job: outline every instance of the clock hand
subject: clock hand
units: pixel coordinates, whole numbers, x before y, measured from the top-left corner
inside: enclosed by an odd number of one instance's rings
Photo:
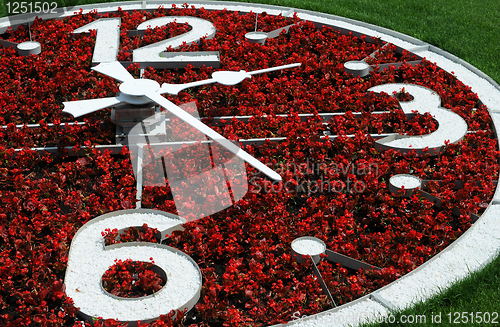
[[[272,179],[281,181],[281,176],[265,165],[209,127],[180,108],[162,96],[161,93],[169,93],[165,90],[174,91],[178,91],[187,87],[217,82],[226,85],[234,85],[253,75],[278,70],[300,66],[301,64],[297,63],[268,68],[249,72],[243,71],[236,72],[228,71],[224,71],[214,72],[211,79],[191,83],[176,85],[177,90],[173,90],[173,87],[168,86],[160,88],[159,84],[155,81],[146,79],[134,79],[126,69],[118,62],[112,62],[108,63],[102,63],[92,69],[123,82],[120,86],[121,93],[115,97],[100,99],[69,102],[64,102],[65,108],[63,112],[69,113],[76,117],[123,102],[135,104],[143,104],[147,103],[151,100],[164,107],[178,117],[226,148],[237,156],[251,165]]]
[[[91,113],[98,110],[104,109],[124,102],[116,97],[108,97],[106,98],[90,99],[86,100],[82,100],[67,102],[63,102],[64,108],[63,113],[69,113],[75,118]]]
[[[109,97],[107,98],[92,99],[67,102],[63,102],[64,108],[63,113],[69,113],[75,118],[91,113],[95,111],[116,105],[124,102],[123,99],[119,99],[118,97]],[[91,68],[91,69],[113,78],[122,82],[133,81],[134,77],[125,69],[121,63],[116,61],[104,64],[101,64]]]
[[[134,80],[134,78],[123,66],[119,61],[113,61],[115,62],[103,63],[91,68],[91,69],[113,78],[121,82],[124,82]]]
[[[173,114],[196,129],[209,137],[214,141],[218,143],[246,162],[266,175],[270,178],[277,181],[281,181],[281,176],[277,173],[268,167],[236,145],[209,127],[199,120],[195,118],[181,108],[177,106],[157,92],[150,92],[143,95],[165,108]]]
[[[294,64],[289,64],[280,66],[272,67],[258,70],[247,72],[251,75],[259,74],[273,71],[278,70],[297,67],[301,65],[301,63],[292,63]]]
[[[225,85],[234,85],[239,83],[247,78],[251,78],[252,75],[260,74],[278,70],[297,67],[301,65],[300,63],[296,63],[292,64],[289,64],[247,72],[243,70],[239,71],[218,71],[213,73],[211,79],[202,80],[183,84],[175,84],[163,83],[159,91],[160,95],[166,93],[175,95],[182,90],[193,87],[217,82],[217,83]]]
[[[216,82],[213,78],[209,79],[192,82],[183,84],[177,84],[163,83],[159,91],[160,94],[164,94],[166,93],[174,95],[176,95],[181,91],[187,88],[188,88],[209,84]]]
[[[217,82],[224,85],[234,85],[240,82],[246,78],[251,78],[252,75],[259,74],[282,69],[297,67],[301,65],[300,63],[290,64],[248,72],[242,70],[238,72],[228,71],[220,71],[212,73],[212,79],[205,80],[183,84],[163,84],[161,88],[156,92],[143,94],[148,98],[167,109],[173,114],[182,120],[206,135],[258,170],[262,172],[270,178],[277,181],[282,181],[281,176],[271,169],[231,142],[218,133],[165,98],[161,94],[165,93],[176,94],[181,90],[187,88]]]

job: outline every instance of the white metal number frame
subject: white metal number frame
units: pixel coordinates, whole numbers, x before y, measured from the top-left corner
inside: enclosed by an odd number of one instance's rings
[[[481,217],[469,230],[445,250],[423,265],[398,280],[371,294],[340,307],[292,322],[291,325],[305,326],[322,325],[326,326],[347,324],[353,322],[346,319],[361,311],[368,317],[388,314],[388,307],[403,308],[425,299],[447,287],[452,279],[460,279],[466,276],[472,271],[479,269],[494,258],[500,245],[500,240],[496,235],[500,234],[500,228],[495,219],[500,213],[500,192],[497,187],[493,200]],[[477,93],[482,103],[487,106],[496,130],[500,127],[500,104],[494,100],[500,93],[500,87],[494,81],[479,70],[458,58],[435,47],[413,38],[396,32],[368,24],[336,16],[298,9],[256,4],[246,4],[229,2],[193,1],[188,4],[211,10],[219,10],[226,9],[232,11],[248,12],[289,15],[297,12],[299,18],[313,22],[318,25],[333,26],[336,30],[351,31],[356,35],[364,35],[378,37],[436,63],[441,68],[451,73]],[[98,12],[117,11],[119,6],[124,10],[155,10],[161,5],[170,6],[175,3],[178,7],[184,4],[171,1],[132,1],[106,4],[97,4],[82,6],[84,14],[96,8]],[[22,14],[14,19],[0,19],[0,31],[12,25],[26,23]],[[462,248],[477,248],[477,253],[473,258],[460,256]],[[58,7],[57,13],[43,18],[58,18],[74,14]],[[447,267],[447,273],[438,275],[432,273],[438,267]],[[473,236],[479,234],[483,236],[481,244],[477,244]],[[394,294],[404,294],[395,297]]]
[[[73,299],[75,306],[79,308],[79,315],[83,318],[90,321],[99,317],[106,319],[116,319],[134,324],[139,320],[144,323],[156,320],[160,315],[168,313],[172,310],[190,310],[199,300],[202,283],[202,277],[200,269],[194,260],[180,250],[161,244],[142,242],[128,242],[105,246],[101,232],[107,229],[114,229],[123,230],[130,227],[132,217],[137,225],[147,224],[151,228],[157,228],[161,235],[162,240],[174,230],[182,230],[181,226],[186,220],[173,214],[150,209],[130,209],[112,212],[93,219],[80,228],[73,238],[68,257],[68,263],[65,276],[66,294]],[[150,262],[151,258],[166,278],[166,285],[153,295],[136,298],[128,298],[118,297],[106,292],[102,286],[101,279],[108,268],[117,260],[130,260],[144,262]],[[140,319],[136,316],[139,311],[141,315]]]

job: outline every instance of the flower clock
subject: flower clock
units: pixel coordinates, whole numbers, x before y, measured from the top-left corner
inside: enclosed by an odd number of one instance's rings
[[[2,326],[267,326],[287,323],[324,326],[345,323],[345,313],[382,314],[415,301],[417,292],[429,294],[446,283],[446,275],[460,276],[466,272],[467,247],[475,249],[478,266],[493,249],[465,237],[476,234],[488,241],[489,222],[496,212],[495,191],[498,175],[498,148],[495,127],[499,88],[480,72],[448,54],[418,40],[394,32],[337,17],[283,7],[216,2],[176,5],[165,0],[84,6],[76,12],[60,8],[44,18],[23,17],[1,21],[0,60],[0,195],[0,319]],[[425,273],[444,260],[449,270]]]

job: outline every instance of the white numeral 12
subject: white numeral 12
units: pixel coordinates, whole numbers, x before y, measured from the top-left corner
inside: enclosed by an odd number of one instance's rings
[[[212,23],[208,21],[197,17],[185,16],[167,16],[153,19],[142,23],[137,27],[137,31],[142,32],[149,28],[153,28],[163,26],[172,23],[188,24],[192,29],[186,33],[133,50],[133,63],[141,63],[141,68],[149,67],[162,68],[173,68],[184,67],[188,63],[194,66],[209,65],[218,67],[220,63],[219,59],[219,55],[217,51],[198,52],[185,52],[163,53],[168,47],[177,48],[185,42],[186,44],[197,43],[204,37],[211,38],[215,35],[216,29]],[[109,62],[116,61],[119,49],[121,18],[102,18],[81,27],[73,31],[73,33],[86,33],[96,29],[96,41],[92,61],[93,66],[102,62]]]

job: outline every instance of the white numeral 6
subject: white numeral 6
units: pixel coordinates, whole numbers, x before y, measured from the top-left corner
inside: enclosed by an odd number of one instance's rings
[[[185,222],[180,217],[164,212],[148,209],[132,209],[113,212],[98,217],[90,221],[80,228],[73,238],[69,254],[65,280],[66,294],[73,299],[75,307],[79,308],[81,317],[90,321],[97,318],[114,319],[125,322],[150,322],[174,310],[191,309],[199,300],[202,283],[201,272],[196,262],[187,255],[179,250],[165,245],[145,242],[130,242],[104,246],[104,237],[100,234],[108,228],[120,230],[145,224],[152,228],[156,228],[161,231],[162,239],[174,230],[182,229],[181,224]],[[155,265],[163,270],[167,278],[165,286],[160,290],[152,295],[138,298],[124,298],[115,296],[105,291],[102,285],[102,275],[114,264],[115,259],[122,260],[130,259],[134,261],[151,262],[150,258],[153,258]]]

